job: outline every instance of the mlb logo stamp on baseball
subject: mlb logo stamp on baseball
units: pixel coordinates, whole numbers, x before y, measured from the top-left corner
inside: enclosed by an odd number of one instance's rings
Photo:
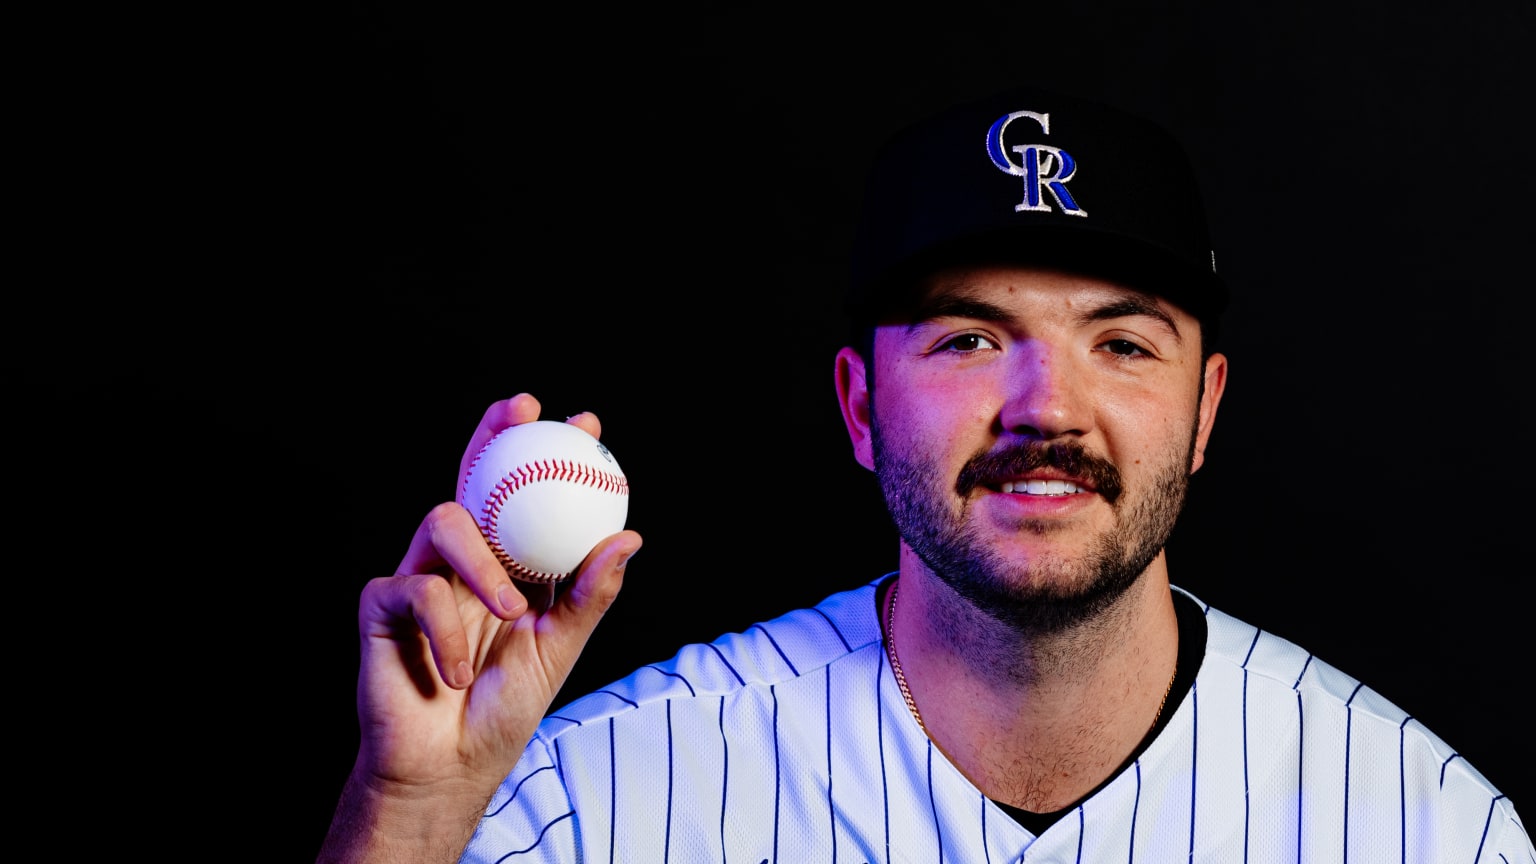
[[[506,428],[486,443],[469,465],[459,489],[458,502],[472,513],[492,550],[512,577],[528,582],[553,583],[567,579],[597,543],[622,529],[626,523],[629,487],[626,478],[609,449],[578,426],[556,421],[535,421]]]

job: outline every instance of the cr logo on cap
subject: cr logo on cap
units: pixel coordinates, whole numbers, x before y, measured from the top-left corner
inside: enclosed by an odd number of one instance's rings
[[[1007,148],[1003,141],[1004,131],[1013,120],[1025,117],[1034,120],[1045,134],[1049,135],[1049,114],[1029,111],[1016,111],[999,118],[988,130],[986,141],[987,153],[994,165],[1006,173],[1024,178],[1024,200],[1015,206],[1015,211],[1052,211],[1051,205],[1044,202],[1042,190],[1049,191],[1064,214],[1086,217],[1087,212],[1078,206],[1065,185],[1076,172],[1076,163],[1066,151],[1045,144],[1024,144]],[[1019,155],[1019,163],[1013,162],[1008,155],[1009,149]]]

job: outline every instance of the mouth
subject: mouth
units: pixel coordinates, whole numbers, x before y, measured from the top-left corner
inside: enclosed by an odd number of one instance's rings
[[[990,489],[1001,493],[1045,497],[1065,497],[1081,494],[1097,494],[1113,505],[1122,492],[1119,471],[1108,461],[1090,454],[1081,445],[1065,444],[1015,446],[974,457],[960,470],[955,489],[963,496],[978,488]]]
[[[1063,496],[1093,491],[1089,488],[1069,480],[1030,479],[1032,480],[1007,481],[1000,484],[997,489],[1006,494],[1024,494],[1040,496]]]

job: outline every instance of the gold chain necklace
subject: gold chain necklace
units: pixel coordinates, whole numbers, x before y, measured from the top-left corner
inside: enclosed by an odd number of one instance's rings
[[[892,583],[887,631],[887,652],[899,689],[908,708],[921,730],[926,735],[926,727],[911,693],[897,655],[895,632],[895,617],[899,584],[899,578]]]
[[[923,732],[927,735],[926,727],[912,695],[897,654],[895,631],[895,619],[899,586],[899,578],[892,583],[888,615],[886,644],[888,657],[901,694],[910,712]],[[1177,662],[1158,707],[1150,728],[1155,728],[1161,717],[1177,675]]]

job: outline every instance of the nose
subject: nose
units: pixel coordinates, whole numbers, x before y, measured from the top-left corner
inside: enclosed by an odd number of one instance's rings
[[[1020,343],[1009,366],[1005,384],[1006,392],[1000,419],[1005,432],[1041,439],[1050,439],[1071,435],[1081,436],[1089,430],[1092,414],[1090,398],[1082,375],[1068,350],[1036,340]]]

